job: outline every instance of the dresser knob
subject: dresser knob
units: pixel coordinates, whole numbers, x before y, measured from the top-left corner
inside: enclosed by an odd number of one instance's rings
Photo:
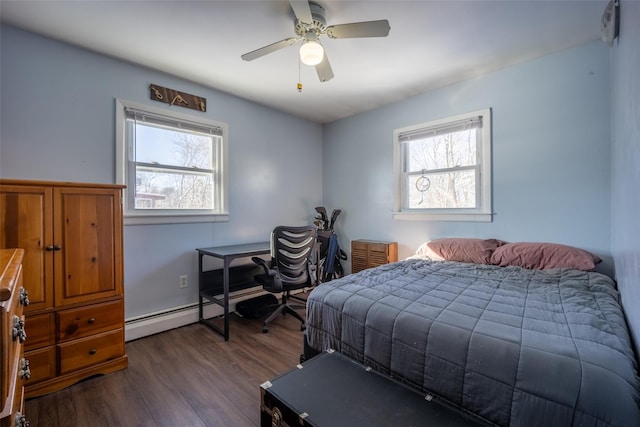
[[[96,354],[97,353],[97,349],[93,348],[91,350],[90,348],[89,354],[92,355]]]
[[[19,300],[22,305],[27,306],[31,303],[30,302],[28,298],[28,292],[24,287],[20,287]]]
[[[96,321],[96,319],[92,317],[93,318],[89,318],[88,321],[89,324],[94,324]]]
[[[14,340],[18,339],[20,343],[25,343],[27,336],[24,327],[24,320],[20,319],[19,317],[14,315],[13,317],[12,338]]]
[[[24,358],[23,357],[20,361],[20,369],[19,374],[20,378],[24,380],[28,380],[31,376],[30,368],[30,364],[28,360]]]
[[[27,421],[25,416],[23,415],[18,411],[15,415],[15,426],[18,427],[29,427],[30,425],[31,424]]]

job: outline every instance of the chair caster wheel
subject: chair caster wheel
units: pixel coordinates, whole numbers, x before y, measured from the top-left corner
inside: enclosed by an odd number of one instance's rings
[[[266,326],[262,328],[262,332],[264,333],[268,333],[269,330],[268,327],[267,328]]]

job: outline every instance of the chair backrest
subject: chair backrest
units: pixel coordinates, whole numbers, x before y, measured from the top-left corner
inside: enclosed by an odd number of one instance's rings
[[[272,245],[271,253],[273,260],[273,266],[277,267],[280,277],[285,288],[305,287],[311,284],[311,276],[309,270],[309,261],[316,243],[316,228],[313,226],[278,226],[273,230],[271,243]]]

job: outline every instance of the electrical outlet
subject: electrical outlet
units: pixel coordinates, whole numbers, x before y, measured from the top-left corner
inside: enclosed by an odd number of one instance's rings
[[[180,276],[179,277],[179,288],[186,288],[188,285],[188,276],[186,275],[182,275]]]

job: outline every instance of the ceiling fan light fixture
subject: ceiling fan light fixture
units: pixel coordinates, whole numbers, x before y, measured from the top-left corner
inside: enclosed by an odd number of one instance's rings
[[[324,50],[321,44],[313,40],[309,40],[304,42],[300,48],[300,58],[303,64],[307,65],[314,66],[322,62],[324,54]]]

